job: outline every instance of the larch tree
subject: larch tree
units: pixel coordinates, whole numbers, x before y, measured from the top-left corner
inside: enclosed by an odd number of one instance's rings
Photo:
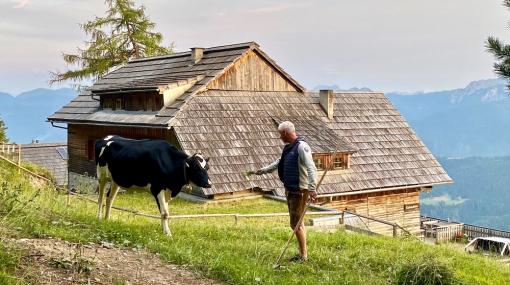
[[[50,84],[58,83],[69,80],[76,82],[89,79],[96,79],[106,74],[114,67],[123,64],[132,59],[172,53],[173,44],[167,47],[161,45],[163,37],[160,33],[154,32],[155,24],[145,15],[145,6],[135,7],[133,0],[105,0],[108,9],[104,17],[98,17],[81,25],[82,29],[90,39],[85,42],[85,48],[78,48],[76,54],[69,54],[63,53],[63,58],[69,69],[64,72],[51,72]]]

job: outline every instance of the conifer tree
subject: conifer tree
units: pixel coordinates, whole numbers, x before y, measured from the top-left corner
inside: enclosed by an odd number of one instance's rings
[[[503,42],[497,38],[492,36],[487,39],[486,44],[486,48],[495,56],[496,60],[494,64],[494,71],[500,76],[509,80],[508,85],[510,89],[510,45]],[[510,9],[510,0],[504,0],[503,5]]]
[[[86,48],[78,48],[76,55],[63,53],[63,59],[69,67],[77,67],[74,69],[69,69],[64,72],[51,72],[50,84],[71,80],[76,82],[88,79],[96,79],[104,75],[114,67],[125,63],[130,59],[172,53],[172,45],[165,47],[161,45],[162,39],[162,34],[153,31],[155,25],[145,14],[145,10],[144,6],[136,7],[132,0],[106,0],[105,2],[108,8],[104,17],[98,17],[81,25],[81,28],[90,39],[86,43]]]

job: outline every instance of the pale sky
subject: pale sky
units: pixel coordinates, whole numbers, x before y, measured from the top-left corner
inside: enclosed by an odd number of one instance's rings
[[[509,13],[500,0],[318,0],[253,1],[217,0],[202,1],[196,0],[136,0],[136,4],[143,4],[149,17],[157,24],[156,30],[163,34],[166,44],[173,42],[177,51],[185,51],[194,46],[208,47],[250,41],[255,41],[293,77],[309,89],[317,85],[336,85],[345,88],[365,86],[378,91],[431,91],[463,87],[471,81],[496,77],[492,71],[493,57],[485,51],[484,42],[490,34],[510,42]],[[104,0],[0,0],[0,91],[14,94],[40,87],[48,87],[49,71],[65,68],[60,52],[72,52],[87,39],[78,24],[105,13]],[[67,87],[68,83],[54,87]]]

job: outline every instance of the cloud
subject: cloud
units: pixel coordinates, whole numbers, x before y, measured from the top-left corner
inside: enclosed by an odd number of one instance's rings
[[[16,5],[12,8],[19,9],[26,7],[29,3],[30,5],[30,1],[32,0],[20,0],[17,5]]]
[[[287,12],[294,9],[301,8],[307,8],[311,6],[313,4],[310,2],[290,2],[292,3],[287,3],[272,5],[255,8],[246,11],[247,14],[273,14],[278,13]]]

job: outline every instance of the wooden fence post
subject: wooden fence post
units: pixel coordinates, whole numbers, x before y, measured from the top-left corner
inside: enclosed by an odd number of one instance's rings
[[[21,145],[18,145],[18,166],[21,166]],[[21,168],[18,167],[18,172],[20,175],[21,171]]]
[[[397,237],[397,229],[396,225],[393,225],[393,237]]]

